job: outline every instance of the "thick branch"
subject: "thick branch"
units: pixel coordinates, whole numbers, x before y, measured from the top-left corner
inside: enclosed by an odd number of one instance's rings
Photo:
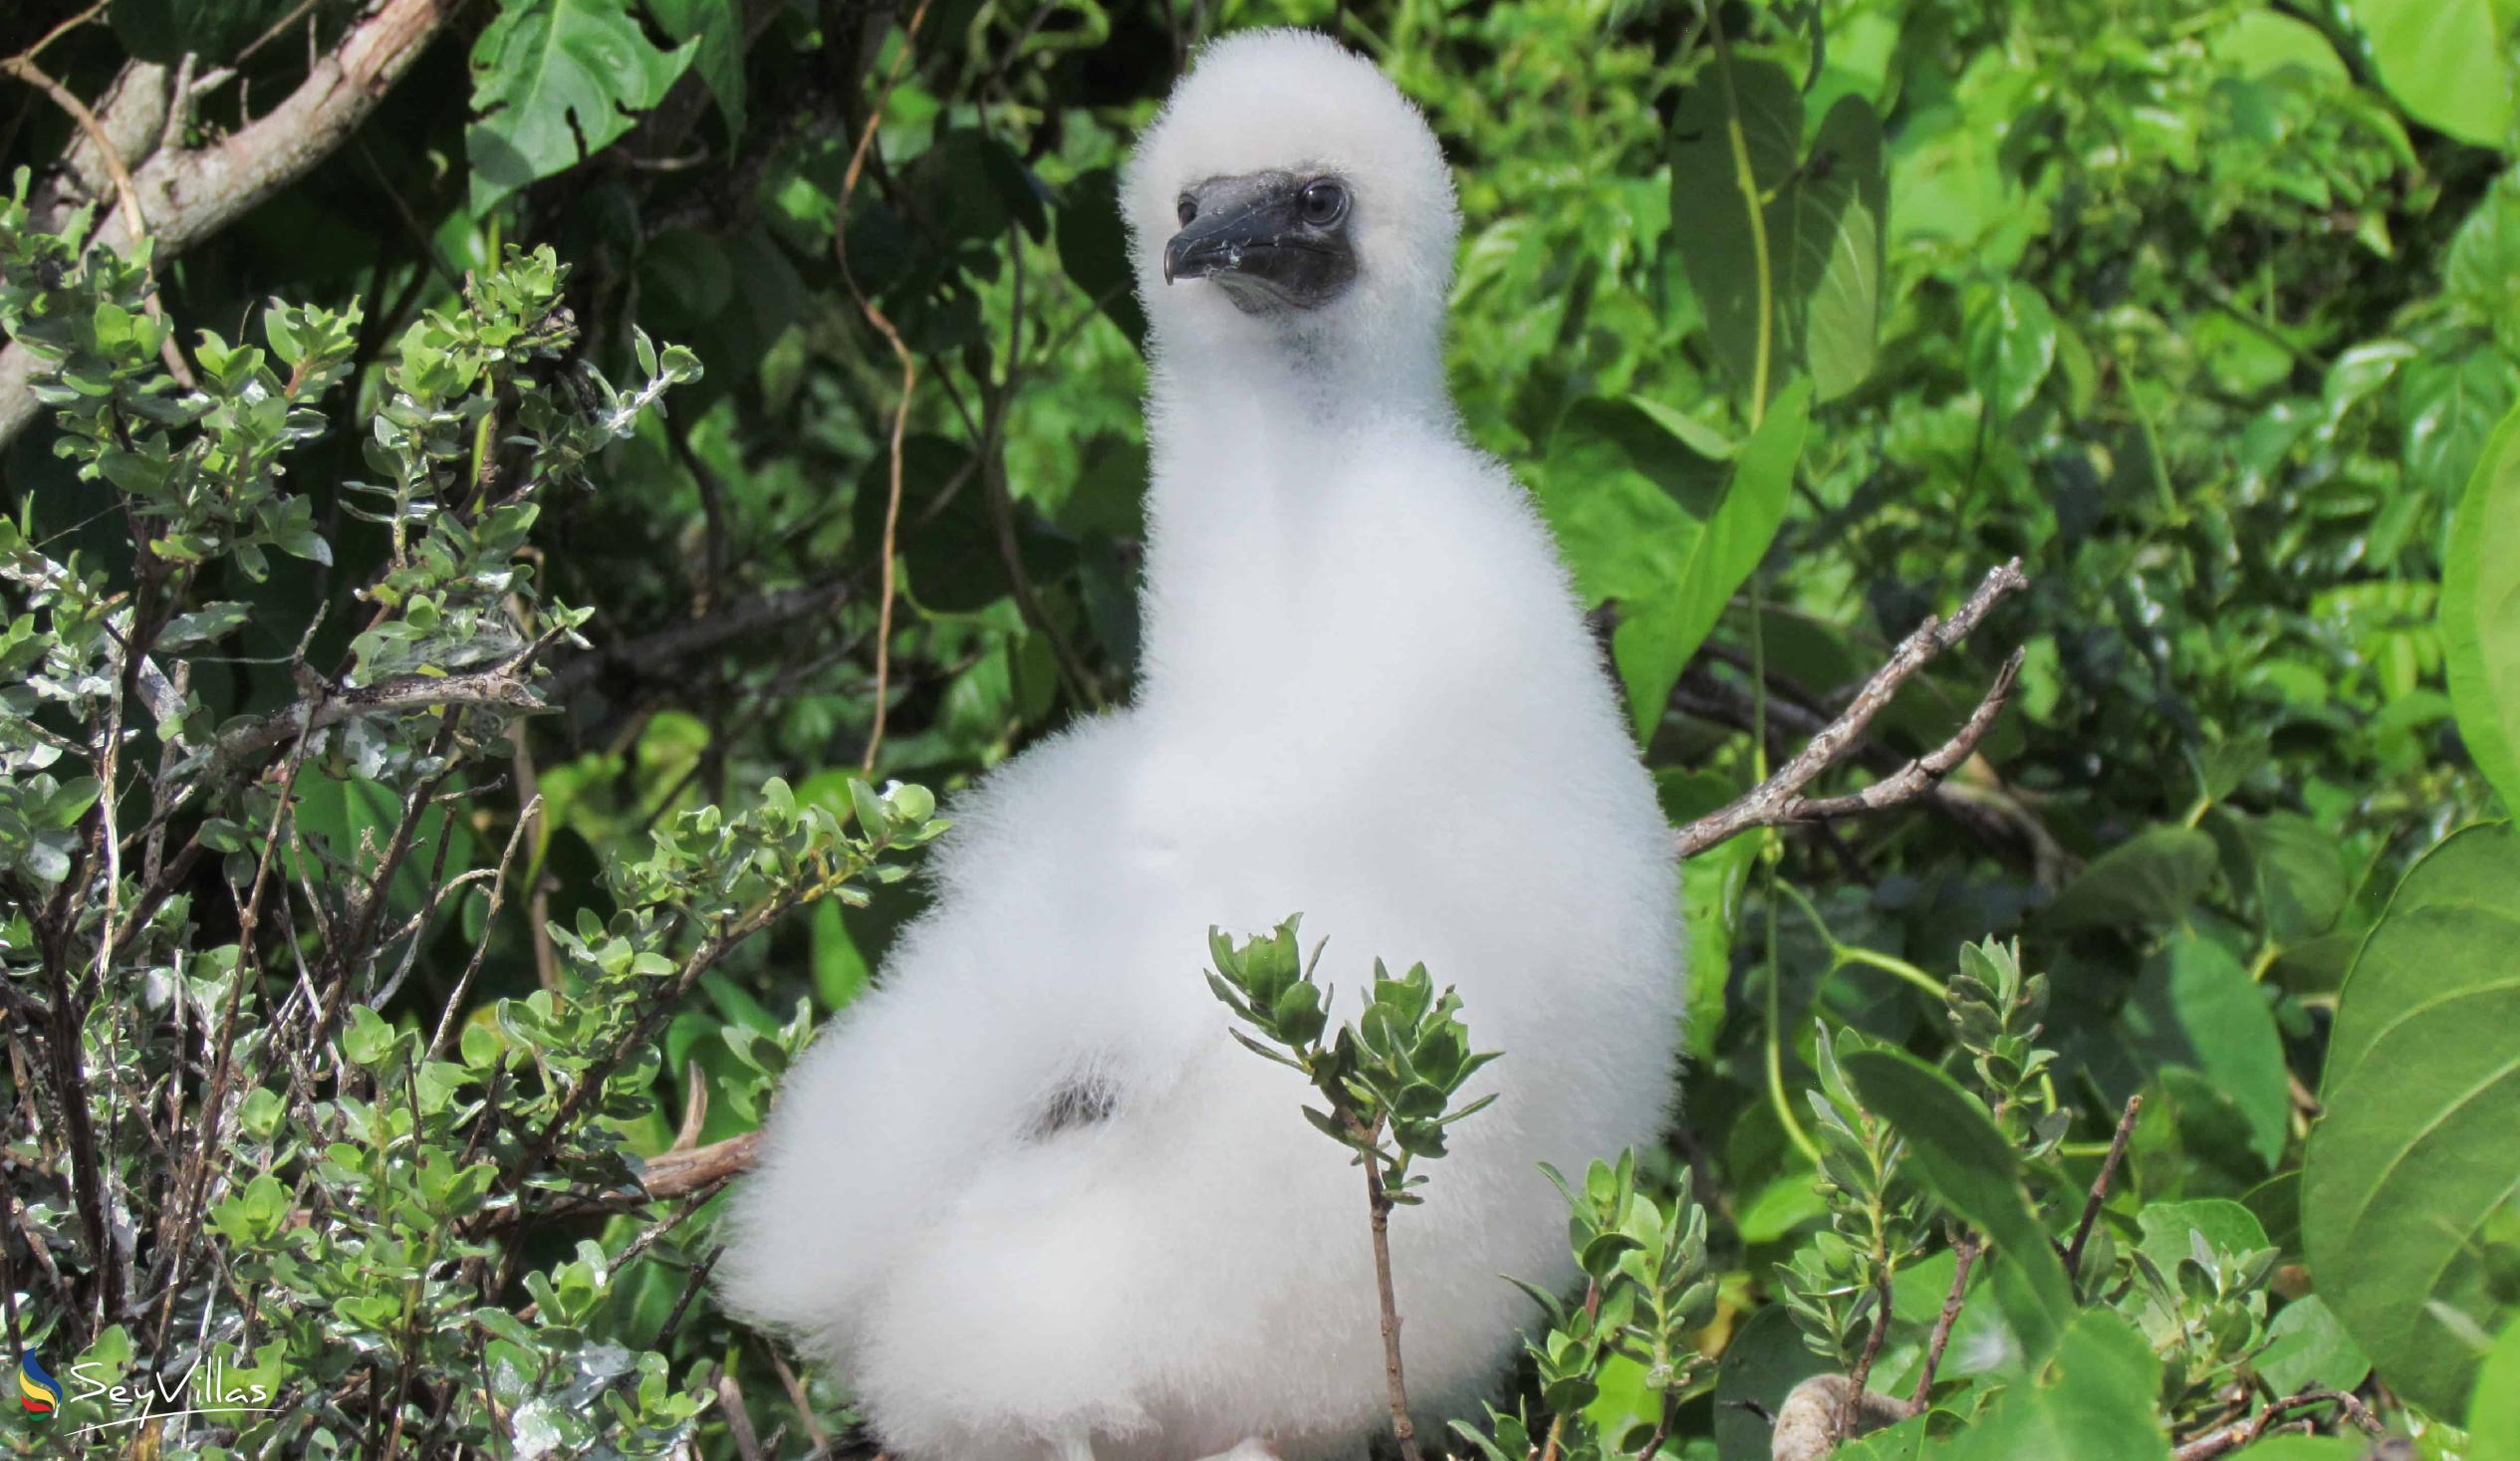
[[[669,1150],[644,1161],[640,1183],[652,1199],[669,1200],[712,1189],[751,1169],[757,1159],[760,1134],[756,1130],[702,1146]]]
[[[1971,754],[1993,724],[2012,689],[2022,659],[2018,652],[2009,658],[1983,701],[1949,742],[1861,792],[1839,798],[1809,799],[1802,793],[1857,742],[1870,722],[1932,657],[1963,640],[2003,597],[2027,586],[2017,560],[1993,570],[1948,621],[1929,618],[1897,645],[1890,660],[1871,676],[1842,714],[1815,733],[1805,748],[1769,779],[1736,802],[1680,829],[1676,847],[1683,857],[1705,851],[1753,828],[1828,820],[1884,810],[1920,799]]]
[[[255,122],[205,147],[160,149],[132,171],[130,195],[136,197],[160,263],[179,255],[302,175],[331,153],[373,111],[452,14],[460,0],[381,0],[277,108]],[[31,419],[37,407],[30,384],[38,365],[33,354],[14,342],[0,353],[0,445],[6,445]],[[128,248],[134,234],[128,208],[120,202],[95,230],[98,240]],[[58,226],[59,219],[38,219],[38,226]]]

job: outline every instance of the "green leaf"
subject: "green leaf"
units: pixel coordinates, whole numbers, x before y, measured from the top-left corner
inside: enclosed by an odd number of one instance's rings
[[[2230,1098],[2249,1123],[2251,1148],[2271,1168],[2282,1155],[2290,1111],[2289,1085],[2281,1038],[2268,1004],[2237,959],[2219,945],[2194,934],[2180,934],[2147,962],[2120,1019],[2129,1044],[2152,1067],[2175,1064],[2196,1071]]]
[[[2520,1461],[2520,1321],[2507,1326],[2480,1365],[2467,1422],[2469,1445],[2466,1461]]]
[[[2260,902],[2271,934],[2285,945],[2302,942],[2329,930],[2342,912],[2351,893],[2349,875],[2337,838],[2310,818],[2285,811],[2248,819],[2243,831],[2255,863]]]
[[[245,604],[233,602],[216,602],[203,605],[198,610],[177,615],[168,622],[158,641],[158,647],[169,650],[184,648],[215,641],[245,623],[249,616],[249,608]]]
[[[1116,169],[1103,166],[1078,175],[1060,190],[1054,222],[1054,234],[1061,267],[1142,354],[1147,325],[1134,290],[1126,234],[1121,216]]]
[[[681,42],[698,41],[692,65],[719,108],[730,136],[740,136],[744,128],[747,97],[744,64],[746,7],[723,0],[646,0],[647,9],[670,40]]]
[[[2341,997],[2320,1097],[2326,1113],[2311,1135],[2303,1166],[2302,1213],[2306,1256],[2322,1296],[2394,1389],[2436,1412],[2455,1413],[2467,1394],[2477,1357],[2463,1332],[2502,1320],[2475,1235],[2510,1204],[2515,1188],[2510,1162],[2483,1157],[2508,1150],[2512,1131],[2520,1130],[2520,1063],[2510,1034],[2520,1023],[2520,839],[2504,822],[2468,828],[2432,849],[2408,871],[2355,962]]]
[[[2191,1255],[2193,1238],[2201,1236],[2210,1248],[2223,1253],[2247,1253],[2271,1247],[2261,1222],[2243,1205],[2227,1199],[2210,1198],[2176,1202],[2155,1202],[2143,1208],[2139,1215],[2142,1251],[2166,1274]]]
[[[808,921],[813,978],[817,996],[828,1010],[837,1011],[848,1007],[866,987],[870,967],[851,934],[839,903],[828,899],[815,906]]]
[[[2209,835],[2193,828],[2165,825],[2154,827],[2097,856],[2062,889],[2045,914],[2050,926],[2062,929],[2171,923],[2183,916],[2210,883],[2219,855]]]
[[[1822,400],[1834,399],[1860,385],[1872,369],[1878,343],[1888,190],[1879,115],[1865,97],[1843,94],[1823,119],[1807,157],[1802,153],[1805,108],[1795,79],[1772,61],[1735,61],[1727,78],[1713,72],[1683,95],[1671,125],[1672,217],[1686,221],[1670,235],[1705,317],[1709,343],[1722,365],[1747,388],[1758,383],[1763,338],[1769,388],[1807,368]],[[1740,143],[1763,201],[1757,211],[1764,247],[1741,189],[1733,126],[1737,111]]]
[[[1983,1107],[1940,1071],[1898,1051],[1870,1049],[1845,1053],[1840,1062],[1868,1109],[1891,1124],[1908,1144],[1911,1162],[1927,1187],[1948,1206],[1989,1235],[1998,1252],[1991,1280],[2000,1307],[2035,1364],[2054,1350],[2076,1309],[2071,1288],[2051,1241],[2022,1188],[2018,1152],[1995,1127]]]
[[[1724,78],[1712,71],[1682,94],[1671,124],[1671,217],[1687,221],[1670,235],[1706,319],[1707,338],[1719,362],[1746,389],[1754,379],[1763,320],[1762,301],[1758,243],[1738,180],[1732,117]],[[1782,295],[1785,277],[1779,249],[1793,202],[1789,182],[1800,160],[1804,106],[1794,77],[1770,61],[1733,62],[1728,92],[1738,108],[1741,139],[1760,193],[1776,195],[1760,210],[1768,242],[1769,294]],[[1783,336],[1771,318],[1768,328],[1770,381],[1784,378]]]
[[[2084,1313],[2062,1336],[2053,1362],[2007,1388],[1970,1427],[1947,1447],[1949,1461],[2162,1461],[2170,1452],[2153,1400],[2160,1383],[2160,1363],[2140,1335],[2123,1319],[2107,1309]]]
[[[1629,693],[1633,723],[1640,740],[1649,736],[1682,670],[1767,551],[1783,521],[1809,421],[1813,386],[1800,378],[1783,391],[1736,457],[1730,484],[1682,562],[1677,578],[1646,603],[1634,603],[1613,636],[1614,659]]]
[[[2358,1389],[2371,1370],[2371,1363],[2320,1297],[2310,1294],[2287,1305],[2268,1326],[2266,1345],[2251,1362],[2280,1395],[2314,1387],[2350,1391]]]
[[[466,151],[472,167],[471,208],[482,213],[518,188],[568,168],[625,134],[638,114],[656,106],[691,62],[699,42],[689,39],[669,53],[654,48],[623,0],[512,0],[482,33],[472,52],[474,120],[466,130]]]
[[[2475,762],[2508,809],[2520,814],[2520,410],[2513,411],[2494,431],[2456,508],[2445,555],[2439,616],[2450,694],[2460,735]]]
[[[2508,149],[2514,113],[2509,66],[2492,0],[2358,0],[2352,11],[2368,37],[2373,63],[2387,92],[2412,119],[2463,141],[2499,149]]]
[[[2034,398],[2055,363],[2058,341],[2058,325],[2045,297],[2030,283],[2007,279],[1978,292],[1970,302],[1966,324],[1967,378],[1999,420],[2015,415]]]
[[[1688,940],[1688,984],[1686,1051],[1695,1060],[1712,1056],[1723,1023],[1725,993],[1734,931],[1741,916],[1742,895],[1760,844],[1756,838],[1736,838],[1691,857],[1682,864],[1683,911]]]
[[[353,1008],[350,1021],[341,1038],[343,1055],[355,1065],[370,1067],[382,1062],[392,1051],[397,1041],[397,1031],[370,1006],[361,1005]]]
[[[1810,160],[1798,175],[1788,240],[1789,300],[1801,315],[1804,358],[1821,401],[1834,400],[1860,386],[1871,372],[1877,353],[1888,197],[1880,117],[1865,98],[1848,94],[1831,107],[1814,138]]]
[[[2420,355],[2399,369],[2394,401],[2401,426],[2401,450],[2406,484],[2440,502],[2452,502],[2483,459],[2499,423],[2520,396],[2520,369],[2489,344],[2481,342],[2466,350]]]

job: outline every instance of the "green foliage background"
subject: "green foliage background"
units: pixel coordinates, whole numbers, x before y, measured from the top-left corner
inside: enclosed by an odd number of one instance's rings
[[[2520,199],[2512,6],[2497,0],[2052,0],[1696,4],[933,0],[912,11],[816,0],[475,0],[329,158],[219,234],[154,267],[155,299],[220,408],[147,429],[159,338],[136,274],[12,253],[7,321],[103,372],[5,452],[9,712],[70,747],[66,765],[13,762],[2,791],[10,1326],[51,1362],[168,1373],[217,1352],[289,1389],[281,1419],[152,1431],[158,1454],[797,1455],[848,1425],[846,1384],[799,1373],[709,1306],[707,1212],[643,1196],[645,1160],[753,1130],[786,1060],[862,989],[920,892],[888,869],[929,833],[926,806],[1013,753],[1130,693],[1144,374],[1114,205],[1115,166],[1201,35],[1282,22],[1330,29],[1386,67],[1442,137],[1466,212],[1450,352],[1466,430],[1532,487],[1600,622],[1675,824],[1727,802],[1795,749],[1900,637],[2016,557],[2029,585],[1896,698],[1839,778],[1852,787],[1941,743],[2018,645],[2020,686],[1993,737],[1930,799],[1885,818],[1735,839],[1687,865],[1693,981],[1681,1128],[1627,1178],[1667,1197],[1692,1168],[1718,1282],[1711,1385],[1672,1394],[1671,1454],[1766,1456],[1758,1405],[1856,1356],[1872,1277],[1894,1290],[1876,1383],[1904,1394],[1954,1270],[1947,1216],[1997,1240],[1926,1417],[1866,1453],[1952,1431],[1955,1454],[2151,1457],[2308,1386],[2360,1391],[2427,1456],[2520,1454],[2520,1421],[2475,1368],[2520,1308]],[[533,700],[351,715],[288,784],[206,793],[167,825],[207,851],[163,914],[81,995],[65,952],[130,903],[98,852],[150,819],[93,782],[104,704],[58,656],[112,666],[117,607],[157,602],[194,708],[132,740],[128,761],[301,700],[308,663],[366,685],[548,649]],[[202,145],[267,111],[364,12],[349,2],[117,0],[42,51],[49,75],[93,100],[134,59],[220,71],[169,144]],[[110,1284],[41,1076],[62,1008],[83,1016],[124,1258],[146,1270],[186,1201],[135,1109],[199,1110],[206,1029],[236,1012],[267,1037],[204,1156],[203,1250],[155,1294]],[[2040,1071],[2004,1085],[1944,1015],[1991,935],[2044,977]],[[1844,1182],[1814,1182],[1839,1127],[1859,1155],[1902,1134],[1910,1215],[1841,1253]],[[2132,1096],[2143,1098],[2088,1264],[2070,1279],[2027,1234],[2063,1236]],[[0,93],[0,157],[42,171],[75,131],[39,91]],[[1587,1402],[1604,1446],[1655,1413],[1641,1365],[1612,1359]],[[287,1010],[245,976],[310,959],[309,1070],[283,1070]],[[209,506],[159,501],[190,432],[228,474]],[[85,8],[41,0],[0,19],[10,55]],[[582,362],[633,386],[606,402],[555,383]],[[898,471],[897,574],[884,610],[887,498]],[[1968,1155],[1982,1124],[2009,1172]]]

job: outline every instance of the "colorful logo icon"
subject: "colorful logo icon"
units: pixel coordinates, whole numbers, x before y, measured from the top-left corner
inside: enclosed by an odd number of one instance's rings
[[[49,1415],[56,1412],[63,1400],[63,1390],[58,1381],[47,1372],[34,1352],[26,1351],[18,1363],[18,1388],[22,1407],[27,1412],[39,1415]]]

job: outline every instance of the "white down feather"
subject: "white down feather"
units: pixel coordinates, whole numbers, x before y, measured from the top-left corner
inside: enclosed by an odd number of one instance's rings
[[[1300,1078],[1239,1049],[1202,976],[1209,925],[1250,933],[1300,909],[1346,1019],[1373,960],[1419,962],[1460,991],[1475,1046],[1507,1052],[1472,1083],[1501,1099],[1460,1126],[1425,1195],[1389,1225],[1411,1394],[1430,1412],[1466,1406],[1501,1377],[1533,1306],[1499,1275],[1562,1286],[1572,1277],[1562,1202],[1542,1174],[1655,1138],[1668,1102],[1682,992],[1680,916],[1670,836],[1548,532],[1507,471],[1465,444],[1441,377],[1440,340],[1457,220],[1448,173],[1425,122],[1376,70],[1320,36],[1279,31],[1240,35],[1208,47],[1135,150],[1123,192],[1152,363],[1143,664],[1134,703],[1026,752],[948,808],[956,823],[933,858],[936,902],[899,940],[873,991],[841,1016],[791,1075],[769,1122],[759,1167],[735,1196],[720,1284],[735,1311],[785,1331],[847,1377],[894,1456],[929,1461],[1036,1457],[1184,1461],[1258,1437],[1288,1458],[1351,1456],[1387,1417],[1362,1176],[1299,1115]],[[1165,285],[1158,257],[1189,182],[1270,168],[1337,171],[1350,181],[1359,277],[1339,299],[1313,311],[1243,315],[1207,280]],[[1113,1101],[1109,1118],[1039,1136],[1047,1104],[1087,1077]]]

